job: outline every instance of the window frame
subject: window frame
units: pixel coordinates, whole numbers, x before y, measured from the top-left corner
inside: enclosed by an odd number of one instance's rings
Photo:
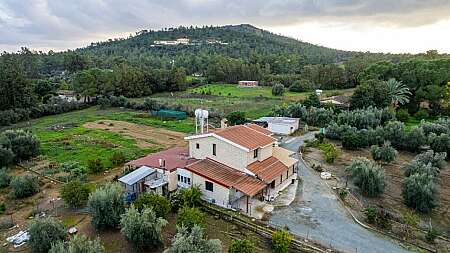
[[[205,181],[205,190],[212,192],[214,192],[214,186],[213,182],[207,181]],[[211,187],[208,187],[209,186]]]
[[[254,150],[253,158],[258,158],[259,153],[259,149],[258,148]]]
[[[214,142],[212,145],[212,155],[216,156],[217,154],[217,146]]]

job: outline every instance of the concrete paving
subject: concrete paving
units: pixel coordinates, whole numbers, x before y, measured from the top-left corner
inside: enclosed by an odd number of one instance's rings
[[[340,251],[347,252],[382,253],[398,253],[409,252],[396,242],[386,237],[366,229],[355,223],[343,206],[338,201],[336,196],[320,177],[317,173],[300,161],[298,171],[299,177],[302,178],[302,183],[298,187],[295,201],[291,205],[284,207],[277,207],[272,213],[269,222],[273,225],[280,227],[288,227],[290,232],[317,242],[325,246],[329,246]],[[314,133],[310,133],[303,136],[288,138],[282,146],[290,150],[297,151],[300,146],[304,144],[304,140],[314,138]]]

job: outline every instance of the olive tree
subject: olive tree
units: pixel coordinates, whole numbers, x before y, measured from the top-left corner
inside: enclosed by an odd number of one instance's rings
[[[0,146],[0,167],[6,167],[12,164],[14,160],[14,154],[10,149]]]
[[[430,175],[417,173],[405,178],[403,182],[402,196],[406,205],[420,212],[425,213],[429,213],[432,209],[436,207],[438,203],[437,194],[437,189],[436,185],[434,181],[434,177]]]
[[[164,251],[164,253],[222,253],[222,246],[220,240],[216,239],[212,239],[208,240],[204,238],[203,233],[203,229],[199,226],[195,226],[191,229],[183,227],[177,227],[177,232],[175,236],[172,240],[171,247]]]
[[[49,252],[50,253],[106,253],[105,249],[101,243],[99,239],[93,240],[89,240],[86,236],[82,235],[76,235],[69,241],[65,242],[61,241],[54,243]]]
[[[382,146],[375,146],[375,145],[371,147],[371,152],[372,158],[376,161],[381,161],[389,163],[390,162],[394,161],[397,155],[397,151],[391,146],[389,142],[385,142]]]
[[[46,253],[51,249],[52,244],[57,243],[64,240],[67,236],[65,227],[61,222],[54,218],[50,217],[32,221],[28,229],[29,235],[29,240],[28,242],[33,253]]]
[[[158,194],[150,193],[145,193],[140,195],[134,203],[135,207],[139,210],[141,211],[142,210],[146,207],[151,207],[152,209],[155,213],[157,217],[161,217],[166,218],[171,209],[171,206],[169,200],[163,196]]]
[[[365,158],[358,158],[351,163],[351,165],[346,168],[346,171],[350,172],[353,180],[354,184],[359,187],[362,193],[369,197],[376,197],[384,192],[385,184],[384,172],[380,166],[374,162],[369,160]]]
[[[11,180],[11,176],[9,175],[8,170],[7,168],[1,168],[0,171],[0,188],[4,188],[8,186],[9,186]]]
[[[127,241],[134,245],[135,248],[142,249],[149,249],[158,247],[162,245],[162,238],[161,233],[164,226],[168,224],[168,223],[165,219],[157,217],[154,211],[150,208],[144,208],[141,212],[132,205],[121,217],[121,233],[123,234]]]
[[[35,156],[39,154],[40,143],[36,136],[27,131],[21,130],[6,130],[3,134],[9,141],[11,150],[14,154],[16,160],[28,159]]]
[[[109,183],[104,186],[91,193],[88,200],[88,207],[89,211],[92,216],[92,223],[96,229],[111,228],[119,227],[121,216],[125,211],[123,200],[123,190],[120,184],[114,183]]]
[[[87,201],[89,196],[90,190],[89,186],[86,184],[81,183],[81,182],[77,180],[68,183],[64,185],[63,186],[60,192],[60,194],[65,203],[69,205],[70,207],[75,208],[82,206]]]
[[[278,83],[274,85],[273,84],[272,91],[272,95],[277,96],[282,96],[284,94],[285,90],[285,88],[283,84]]]
[[[17,176],[12,179],[10,183],[11,190],[10,195],[11,193],[11,197],[18,199],[19,198],[23,198],[28,197],[33,195],[39,191],[39,181],[37,177],[32,175],[26,175],[24,176]]]
[[[191,207],[183,207],[178,211],[177,218],[176,222],[178,226],[182,226],[187,228],[190,229],[195,226],[199,226],[203,228],[206,226],[204,219],[204,214],[198,208],[194,207],[190,208]]]

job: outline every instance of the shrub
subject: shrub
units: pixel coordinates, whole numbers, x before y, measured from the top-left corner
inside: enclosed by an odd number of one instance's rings
[[[392,147],[391,146],[389,142],[385,142],[382,147],[376,146],[372,146],[371,151],[372,158],[376,161],[381,161],[389,163],[395,160],[397,153],[397,151]]]
[[[88,161],[88,170],[92,173],[98,173],[103,171],[104,169],[104,167],[100,159],[93,159]]]
[[[111,106],[111,102],[110,101],[107,97],[102,96],[97,99],[97,103],[100,107],[100,109],[105,109]]]
[[[306,92],[312,90],[312,85],[310,81],[306,79],[302,79],[294,81],[294,83],[289,87],[289,91],[296,92]]]
[[[320,144],[323,143],[324,143],[325,135],[324,133],[319,133],[315,134],[315,137]]]
[[[422,108],[414,114],[414,117],[420,120],[426,119],[429,118],[429,114],[427,110]]]
[[[30,133],[23,130],[7,130],[2,134],[9,139],[11,150],[14,154],[16,160],[21,160],[28,159],[35,156],[39,154],[40,143],[36,136]]]
[[[336,160],[339,155],[339,151],[338,150],[333,144],[329,143],[323,143],[318,145],[318,148],[324,152],[326,162],[332,164]]]
[[[162,196],[158,194],[149,193],[145,193],[140,195],[134,203],[134,204],[137,209],[141,211],[142,210],[146,207],[152,208],[152,209],[155,213],[157,217],[161,217],[165,218],[170,211],[171,210],[171,206],[169,200],[163,196]]]
[[[203,229],[199,226],[194,226],[191,230],[183,227],[178,227],[177,232],[175,236],[172,240],[171,247],[167,249],[164,253],[185,253],[189,252],[202,253],[222,253],[222,246],[220,240],[216,239],[208,240],[203,238]]]
[[[320,99],[319,99],[318,95],[314,92],[315,93],[311,93],[303,102],[303,105],[307,107],[307,108],[314,107],[318,108],[321,107]]]
[[[447,166],[447,162],[445,161],[446,157],[446,153],[439,153],[432,151],[434,150],[429,150],[427,151],[422,153],[418,155],[414,158],[414,161],[418,163],[427,164],[431,163],[431,165],[439,169],[443,169]]]
[[[406,133],[405,129],[405,125],[401,122],[397,121],[390,121],[392,122],[388,122],[384,128],[384,138],[385,140],[390,142],[394,147],[399,148],[403,148],[405,144],[405,140],[406,138],[405,133]]]
[[[120,217],[125,211],[123,200],[123,190],[120,184],[114,183],[109,183],[104,186],[91,193],[88,200],[88,205],[89,211],[92,217],[92,224],[96,229],[109,228],[109,227],[113,228],[117,227],[120,223]]]
[[[437,230],[433,228],[429,228],[426,233],[425,237],[427,241],[427,242],[432,243],[434,243],[436,238],[441,234],[437,231]]]
[[[397,120],[402,121],[400,122],[405,122],[409,120],[409,116],[410,117],[407,109],[399,109],[398,111],[397,109],[396,116]]]
[[[199,226],[203,228],[206,226],[203,213],[197,208],[193,207],[182,207],[178,212],[176,222],[177,226],[184,227],[188,228],[189,229],[193,228],[195,225]]]
[[[3,202],[1,202],[0,205],[0,214],[3,214],[6,210],[6,204]]]
[[[185,206],[189,207],[193,207],[198,206],[201,200],[202,193],[201,192],[200,188],[197,186],[193,186],[193,187],[180,190],[178,196],[178,206],[181,207]]]
[[[2,168],[1,170],[0,168],[0,188],[4,188],[10,185],[11,177],[9,174],[7,169],[6,168]]]
[[[0,168],[2,167],[6,167],[10,165],[11,165],[14,160],[14,153],[9,149],[5,148],[0,145]]]
[[[429,139],[430,146],[433,151],[436,152],[442,152],[447,154],[447,158],[450,158],[450,135],[446,134],[441,134],[438,136],[434,134],[430,134]]]
[[[375,197],[383,193],[385,185],[384,177],[384,173],[380,166],[377,164],[364,158],[358,158],[360,159],[353,160],[352,164],[346,168],[346,171],[350,172],[353,179],[354,184],[359,187],[362,193],[369,197]]]
[[[374,207],[369,207],[364,210],[365,217],[366,215],[366,220],[371,224],[376,224],[377,213],[377,209]]]
[[[409,163],[405,168],[405,176],[408,177],[417,173],[429,175],[435,177],[439,175],[439,169],[435,167],[430,163],[425,164],[423,163],[413,161],[410,165]]]
[[[406,135],[405,146],[406,149],[412,152],[417,152],[423,146],[427,144],[427,138],[422,128],[416,127],[415,127]]]
[[[228,124],[231,126],[237,125],[241,125],[245,123],[246,123],[246,119],[245,112],[237,111],[233,112],[232,112],[226,115],[226,119],[228,120]]]
[[[82,235],[75,235],[70,241],[66,242],[59,241],[52,246],[49,253],[104,253],[106,252],[99,239],[93,240],[89,240],[86,236]]]
[[[161,234],[163,226],[167,225],[168,222],[162,218],[158,218],[155,213],[151,208],[145,208],[140,212],[132,205],[127,211],[126,213],[121,216],[121,233],[123,234],[127,241],[134,245],[135,248],[142,249],[144,248],[149,249],[158,247],[162,245],[162,236]]]
[[[23,176],[18,176],[13,178],[10,183],[11,191],[10,195],[14,198],[23,198],[28,197],[33,195],[39,191],[39,182],[37,177],[35,176],[30,175],[27,175]]]
[[[80,207],[87,201],[89,196],[90,190],[89,186],[86,184],[84,184],[79,181],[72,181],[70,182],[65,184],[62,188],[60,194],[65,203],[74,208]]]
[[[287,253],[292,240],[292,236],[290,235],[288,231],[284,230],[279,230],[275,232],[274,232],[272,236],[272,247],[274,252],[277,253]]]
[[[48,217],[50,218],[38,219],[32,222],[31,223],[28,229],[29,235],[29,244],[32,252],[39,253],[46,253],[50,251],[51,245],[63,241],[66,237],[66,230],[61,222],[54,218]]]
[[[403,184],[402,194],[405,204],[410,207],[420,212],[424,213],[428,213],[437,206],[437,189],[434,181],[434,177],[430,175],[424,174],[414,174],[404,179]]]
[[[359,134],[355,132],[348,132],[344,134],[342,140],[342,144],[345,149],[351,150],[355,150],[361,147],[363,142]]]
[[[115,166],[119,166],[124,164],[126,160],[126,159],[123,153],[121,152],[114,152],[112,156],[110,160],[111,160],[112,164]]]
[[[272,95],[277,96],[282,96],[284,93],[285,89],[284,85],[283,85],[279,83],[278,83],[274,85],[273,84],[272,91]]]
[[[251,253],[255,252],[255,247],[254,243],[250,240],[246,239],[241,239],[243,240],[234,240],[232,241],[228,251],[228,253]]]

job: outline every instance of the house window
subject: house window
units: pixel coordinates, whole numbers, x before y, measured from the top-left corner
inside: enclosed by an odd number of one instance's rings
[[[286,172],[286,178],[290,177],[289,176],[289,168]]]
[[[196,143],[196,149],[199,149],[200,148],[200,144],[198,143]]]
[[[216,144],[213,144],[212,149],[212,153],[215,157],[216,153]]]
[[[178,175],[177,174],[178,181],[180,181],[180,177],[182,176]]]
[[[205,189],[209,191],[213,192],[213,183],[208,181],[205,181]]]
[[[191,178],[187,178],[187,184],[190,185],[191,184],[190,179]]]
[[[283,175],[281,173],[280,183],[283,182]]]
[[[255,149],[254,152],[254,158],[257,158],[258,156],[258,149]]]

